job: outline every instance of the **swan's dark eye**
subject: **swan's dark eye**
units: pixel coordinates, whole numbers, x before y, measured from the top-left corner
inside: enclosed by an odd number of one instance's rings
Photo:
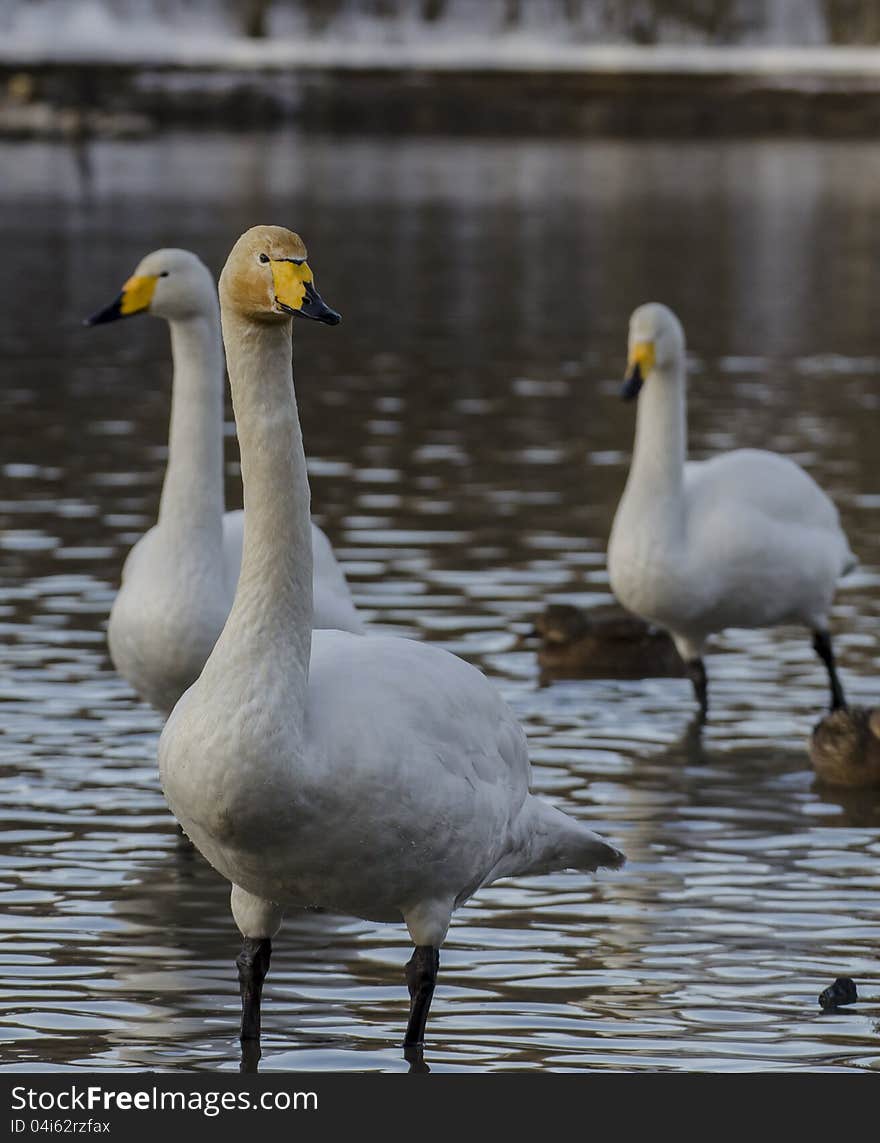
[[[270,260],[268,256],[264,253],[259,254],[259,259],[261,263],[268,263]]]
[[[166,270],[166,271],[159,272],[158,277],[165,277],[169,276],[169,271]]]

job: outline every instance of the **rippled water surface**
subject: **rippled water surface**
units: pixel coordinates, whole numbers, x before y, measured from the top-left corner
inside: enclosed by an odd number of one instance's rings
[[[98,143],[87,156],[47,144],[0,145],[0,526],[2,1060],[5,1067],[238,1068],[236,933],[222,880],[180,842],[157,782],[158,719],[111,670],[103,628],[126,550],[155,517],[165,458],[170,373],[165,326],[146,317],[87,331],[79,319],[111,299],[143,253],[159,245],[191,246],[217,271],[238,232],[258,221],[287,223],[306,235],[323,296],[346,316],[340,329],[297,326],[298,385],[316,515],[333,539],[365,614],[377,627],[436,642],[477,663],[495,679],[529,731],[537,789],[613,838],[630,856],[626,870],[591,880],[571,873],[497,884],[459,912],[444,951],[426,1058],[432,1069],[880,1069],[880,793],[833,793],[816,788],[803,743],[826,698],[825,677],[802,631],[729,632],[710,655],[714,711],[701,743],[690,726],[694,706],[685,680],[561,682],[543,689],[519,636],[546,601],[603,602],[609,597],[603,550],[628,463],[634,412],[617,400],[629,310],[653,296],[682,313],[692,351],[691,448],[695,456],[739,444],[781,449],[804,463],[835,497],[862,565],[838,597],[833,624],[846,687],[858,702],[878,699],[880,324],[880,152],[873,144],[690,144],[316,140],[283,134],[243,138],[171,136],[151,143]],[[291,917],[277,942],[265,996],[262,1069],[402,1070],[403,964],[410,952],[404,929],[315,914]],[[839,974],[857,979],[860,1003],[822,1016],[815,996]],[[232,422],[227,439],[229,504],[241,503]]]

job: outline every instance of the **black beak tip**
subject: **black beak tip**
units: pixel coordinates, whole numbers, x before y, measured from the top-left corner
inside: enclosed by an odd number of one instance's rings
[[[115,321],[128,315],[123,314],[121,309],[123,300],[122,294],[111,303],[100,310],[92,314],[83,320],[83,326],[90,327]]]
[[[634,400],[638,396],[643,384],[643,376],[639,364],[636,363],[626,377],[620,393],[621,398],[626,401]]]
[[[337,311],[329,310],[323,319],[326,324],[333,326],[339,325],[343,318]]]

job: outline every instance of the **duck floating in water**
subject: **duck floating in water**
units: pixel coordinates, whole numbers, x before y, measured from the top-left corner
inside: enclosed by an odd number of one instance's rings
[[[809,743],[810,760],[820,781],[830,786],[857,788],[880,787],[880,708],[867,708],[856,706],[827,713],[814,727]]]
[[[223,464],[223,415],[224,365],[216,284],[208,268],[190,250],[160,248],[144,257],[115,300],[86,321],[92,326],[147,312],[165,319],[170,327],[173,365],[172,402],[168,458],[157,523],[134,545],[124,564],[120,589],[111,610],[108,631],[109,652],[117,670],[147,702],[167,714],[186,689],[197,678],[222,628],[232,603],[241,564],[244,516],[241,510],[225,512]],[[362,632],[364,627],[326,534],[313,524],[315,626]]]
[[[613,592],[626,608],[669,631],[692,679],[702,720],[708,712],[708,688],[703,656],[708,637],[727,628],[758,628],[790,623],[804,624],[812,633],[814,649],[828,669],[832,710],[845,707],[844,693],[838,677],[829,630],[829,613],[839,579],[857,565],[834,505],[812,478],[792,460],[775,453],[751,449],[731,451],[700,462],[686,462],[687,436],[684,332],[676,316],[665,306],[653,303],[638,307],[630,320],[628,370],[622,396],[638,400],[635,441],[629,475],[613,524],[608,550],[608,569]]]
[[[334,325],[340,320],[317,293],[302,239],[284,228],[260,226],[245,233],[235,244],[219,281],[223,329],[241,454],[246,524],[242,568],[231,612],[199,678],[178,702],[165,727],[159,745],[161,780],[170,808],[203,855],[232,884],[231,907],[244,941],[238,963],[242,1005],[241,1040],[259,1039],[261,994],[274,938],[287,907],[314,906],[378,922],[405,922],[416,948],[406,970],[411,1006],[404,1046],[415,1051],[423,1039],[443,945],[453,912],[480,888],[499,878],[571,868],[619,867],[624,856],[584,825],[529,792],[530,770],[525,732],[481,671],[438,647],[404,638],[313,629],[309,488],[292,371],[292,316],[303,314]]]
[[[533,620],[533,632],[525,639],[538,638],[537,656],[542,682],[571,678],[599,679],[604,678],[637,679],[659,677],[682,677],[685,673],[684,665],[669,634],[616,606],[601,607],[586,610],[567,604],[551,604]]]

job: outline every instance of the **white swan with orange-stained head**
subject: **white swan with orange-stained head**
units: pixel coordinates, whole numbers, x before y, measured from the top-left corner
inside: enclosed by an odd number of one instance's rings
[[[223,413],[224,367],[217,289],[211,273],[196,255],[184,249],[159,249],[144,257],[114,302],[87,320],[91,326],[146,312],[166,319],[170,329],[174,372],[168,458],[157,523],[133,547],[124,564],[121,585],[110,614],[107,640],[116,669],[145,700],[167,714],[200,672],[224,624],[232,604],[242,556],[244,512],[225,511],[223,464]],[[361,633],[364,627],[327,536],[313,524],[315,625]]]
[[[618,866],[623,855],[585,826],[529,792],[530,769],[524,732],[493,686],[477,669],[442,649],[407,639],[312,629],[309,488],[292,375],[292,314],[323,313],[301,238],[283,228],[261,226],[248,231],[235,244],[220,279],[223,330],[241,452],[246,525],[242,567],[232,611],[199,679],[178,702],[160,739],[160,773],[169,806],[207,860],[232,883],[232,912],[245,941],[238,961],[242,999],[242,1040],[259,1038],[260,996],[274,935],[288,906],[315,906],[371,920],[406,923],[416,948],[406,970],[411,1002],[405,1044],[414,1048],[422,1041],[442,946],[454,910],[482,886],[507,875]]]

